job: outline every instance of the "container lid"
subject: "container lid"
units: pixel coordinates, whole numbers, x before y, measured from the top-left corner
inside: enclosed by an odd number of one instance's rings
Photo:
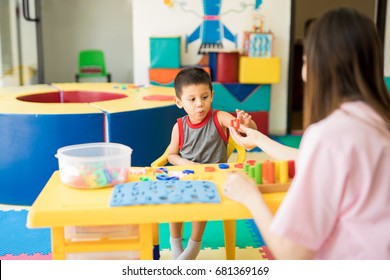
[[[88,161],[92,161],[112,159],[121,158],[125,156],[130,156],[133,150],[129,147],[125,145],[116,143],[97,142],[99,143],[91,143],[72,145],[63,147],[57,150],[55,157],[63,159],[73,160]]]

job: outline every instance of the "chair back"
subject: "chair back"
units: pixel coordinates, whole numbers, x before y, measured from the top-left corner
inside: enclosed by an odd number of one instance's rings
[[[103,51],[99,50],[84,50],[79,52],[79,73],[84,74],[97,74],[106,75],[106,71],[104,54]]]
[[[246,149],[236,143],[231,136],[230,136],[228,140],[227,151],[227,155],[228,159],[235,150],[237,151],[237,159],[234,161],[237,163],[244,162],[246,157]],[[168,154],[169,146],[168,146],[163,154],[151,164],[151,167],[161,167],[167,164],[168,162]]]
[[[237,151],[238,156],[235,162],[238,163],[244,162],[246,158],[246,152],[245,148],[237,144],[231,136],[229,136],[227,148],[227,155],[228,159],[234,151]]]

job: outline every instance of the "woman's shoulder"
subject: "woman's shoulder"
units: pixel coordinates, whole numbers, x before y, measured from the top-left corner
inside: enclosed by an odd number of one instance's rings
[[[324,119],[316,123],[309,126],[305,133],[313,141],[317,140],[322,142],[326,142],[332,145],[367,145],[374,139],[384,139],[385,142],[390,140],[390,133],[386,128],[384,124],[382,125],[380,119],[372,108],[360,101],[354,101],[345,103]]]

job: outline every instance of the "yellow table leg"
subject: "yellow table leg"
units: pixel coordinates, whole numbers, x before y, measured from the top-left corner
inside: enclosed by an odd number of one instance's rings
[[[141,260],[153,260],[153,242],[154,236],[153,231],[155,224],[140,224],[139,229],[140,250],[141,250],[140,256]]]
[[[159,224],[153,224],[153,245],[159,245]]]
[[[62,227],[52,227],[51,230],[51,238],[52,254],[52,258],[55,260],[64,260],[65,258],[65,247],[64,228]]]
[[[226,259],[229,260],[235,260],[235,255],[236,235],[236,221],[234,220],[225,220],[224,223],[224,234],[226,253]]]

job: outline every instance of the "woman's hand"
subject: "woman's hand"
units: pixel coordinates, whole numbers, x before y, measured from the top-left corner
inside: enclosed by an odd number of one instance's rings
[[[257,140],[260,135],[261,137],[261,133],[259,131],[249,128],[241,126],[240,127],[237,132],[236,128],[230,127],[229,126],[230,134],[236,143],[242,146],[247,150],[251,150],[257,146]],[[246,136],[242,136],[239,132],[246,134]]]
[[[228,173],[227,179],[225,183],[223,188],[225,196],[233,200],[243,204],[247,206],[251,198],[255,196],[261,196],[261,195],[254,180],[250,179],[246,174],[241,171],[234,171]]]

